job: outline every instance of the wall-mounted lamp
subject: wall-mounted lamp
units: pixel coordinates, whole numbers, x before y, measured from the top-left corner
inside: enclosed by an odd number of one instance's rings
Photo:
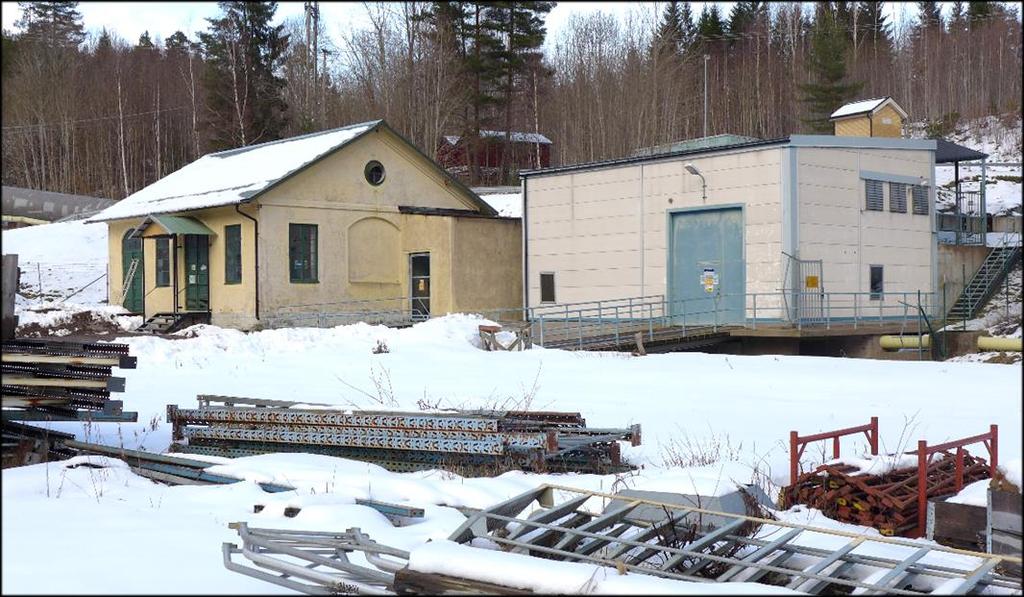
[[[702,184],[702,202],[706,204],[706,181],[704,177],[700,171],[691,163],[686,163],[684,167],[689,174],[695,175],[701,178]]]

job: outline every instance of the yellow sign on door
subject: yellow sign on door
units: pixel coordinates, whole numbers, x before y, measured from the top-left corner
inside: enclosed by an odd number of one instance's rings
[[[815,289],[819,287],[819,280],[818,276],[810,275],[811,276],[806,276],[805,281],[805,288],[811,289]]]

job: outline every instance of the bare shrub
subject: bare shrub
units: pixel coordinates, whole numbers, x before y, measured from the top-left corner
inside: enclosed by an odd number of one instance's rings
[[[377,340],[376,345],[371,350],[372,354],[382,354],[390,352],[389,348],[386,343],[382,340]]]
[[[370,371],[370,378],[375,390],[374,394],[353,385],[336,375],[337,379],[350,388],[358,392],[377,405],[389,407],[399,407],[400,403],[395,397],[389,369],[380,366],[372,365]],[[362,406],[350,400],[345,401],[353,407],[359,408]]]

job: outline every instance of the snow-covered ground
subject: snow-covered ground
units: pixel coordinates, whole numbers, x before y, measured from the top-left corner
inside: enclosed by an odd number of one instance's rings
[[[60,336],[76,331],[131,330],[142,324],[142,317],[128,315],[124,307],[107,304],[108,233],[106,224],[88,224],[81,220],[5,230],[1,233],[4,254],[18,254],[21,277],[16,302],[16,312],[19,318],[19,336],[45,335],[54,327],[53,335]]]
[[[270,495],[251,482],[219,487],[165,487],[136,476],[115,460],[94,458],[106,468],[73,467],[82,460],[4,470],[3,475],[3,592],[149,593],[155,590],[178,593],[275,592],[279,590],[222,568],[219,543],[238,539],[226,524],[240,519],[256,526],[332,531],[357,526],[382,543],[409,550],[448,536],[465,518],[451,506],[485,507],[544,482],[601,490],[624,485],[655,490],[718,492],[765,477],[777,484],[787,481],[786,437],[792,428],[805,434],[866,423],[871,414],[879,416],[883,451],[907,450],[920,437],[933,443],[984,432],[992,422],[1000,425],[1000,455],[1004,461],[1022,458],[1020,366],[780,356],[746,356],[681,353],[634,357],[624,353],[581,353],[540,349],[521,352],[487,352],[477,347],[477,316],[452,315],[400,330],[362,324],[328,329],[280,329],[248,334],[209,326],[190,327],[177,339],[122,337],[138,360],[138,369],[118,371],[126,378],[125,409],[139,411],[138,424],[105,425],[51,424],[89,441],[161,452],[171,440],[165,405],[193,406],[199,393],[320,402],[344,407],[417,410],[422,402],[448,407],[496,407],[580,411],[592,427],[643,425],[643,445],[623,448],[625,457],[644,467],[634,475],[538,475],[510,472],[495,478],[466,479],[440,471],[396,474],[370,464],[317,455],[283,454],[225,461],[211,472],[292,484],[299,491]],[[395,529],[377,512],[352,503],[359,496],[425,507],[427,517],[420,523]],[[40,557],[55,535],[76,554],[61,560],[61,574],[51,574],[52,562]],[[815,512],[799,508],[782,516],[798,522],[833,525]],[[843,453],[855,457],[864,454],[864,439],[847,438]],[[804,460],[821,462],[826,446],[812,446]],[[388,344],[389,353],[372,354],[378,339]],[[288,505],[302,508],[294,519],[282,515]],[[166,574],[170,566],[188,574]],[[254,515],[254,503],[267,506]],[[626,586],[614,590],[653,590]],[[979,445],[972,452],[987,456]]]

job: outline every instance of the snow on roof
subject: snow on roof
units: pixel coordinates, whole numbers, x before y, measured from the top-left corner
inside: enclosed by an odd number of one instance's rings
[[[512,142],[519,142],[543,144],[552,144],[552,141],[542,134],[538,133],[514,132],[510,132],[509,137]],[[505,137],[506,133],[503,131],[480,130],[480,137]],[[457,144],[462,137],[455,135],[444,136],[445,141],[453,145]]]
[[[95,222],[144,216],[156,213],[179,212],[235,204],[257,195],[275,183],[325,155],[341,147],[382,122],[376,120],[336,129],[209,154],[159,180],[90,218],[87,222]]]
[[[878,109],[884,104],[888,102],[906,119],[906,114],[890,96],[857,101],[846,104],[842,106],[830,115],[830,119],[842,118],[859,114],[873,112]]]

